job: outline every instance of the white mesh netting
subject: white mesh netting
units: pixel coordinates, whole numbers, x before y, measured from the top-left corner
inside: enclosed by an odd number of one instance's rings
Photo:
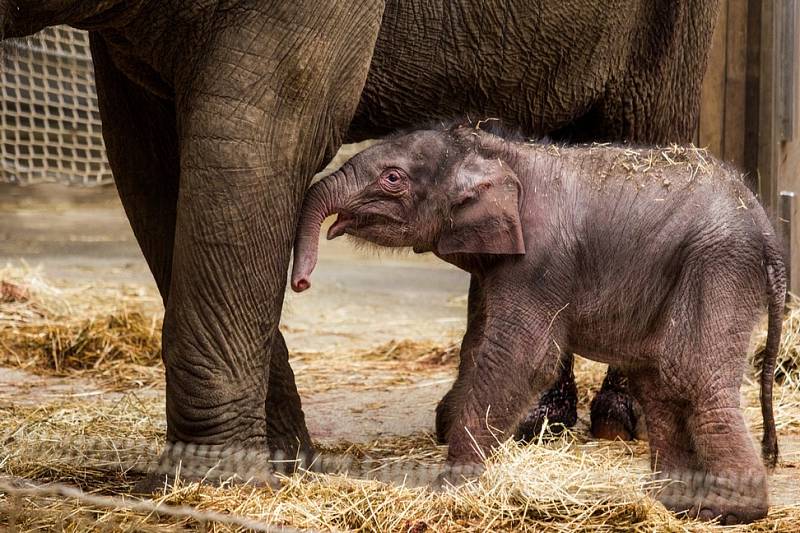
[[[1,85],[0,100],[0,181],[26,185],[44,182],[56,182],[90,186],[111,183],[112,175],[106,160],[87,33],[64,26],[47,28],[31,38],[8,40],[0,44]]]

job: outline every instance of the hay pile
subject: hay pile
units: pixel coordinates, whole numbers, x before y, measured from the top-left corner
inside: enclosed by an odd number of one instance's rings
[[[253,523],[328,530],[399,531],[517,531],[629,530],[708,531],[717,527],[676,518],[644,493],[652,483],[648,475],[646,443],[599,443],[588,440],[583,428],[552,442],[524,447],[505,442],[478,483],[443,493],[412,486],[415,473],[435,474],[441,466],[445,449],[423,434],[356,445],[344,443],[322,451],[373,463],[373,471],[409,472],[410,478],[393,483],[312,472],[283,479],[281,491],[237,485],[215,487],[180,481],[153,501],[127,497],[141,476],[142,467],[156,456],[166,437],[159,350],[160,302],[157,295],[134,287],[105,286],[79,287],[45,281],[33,270],[0,269],[0,354],[1,364],[25,368],[39,373],[98,378],[110,390],[130,389],[133,381],[159,390],[88,398],[73,397],[36,405],[23,405],[0,395],[0,488],[12,475],[17,485],[22,480],[78,486],[86,492],[77,494],[60,485],[21,492],[0,492],[0,528],[14,526],[19,531],[63,529],[70,531],[105,530],[166,531],[192,529],[240,532]],[[404,372],[451,372],[457,358],[458,346],[400,341],[353,354],[326,354],[344,374],[376,370],[396,377],[376,382],[383,387],[403,378]],[[797,341],[800,337],[800,307],[791,307],[780,352],[780,386],[776,388],[776,417],[780,434],[800,430],[800,377]],[[308,353],[293,358],[299,380],[316,380],[313,385],[357,389],[361,383],[345,384],[320,371],[319,354]],[[769,518],[750,527],[725,530],[796,531],[800,516],[799,506],[772,507]],[[589,400],[588,384],[596,391],[604,367],[578,360],[577,368],[582,400]],[[754,433],[760,426],[756,384],[748,380],[743,390],[747,419]],[[754,354],[764,342],[762,332],[754,337]]]
[[[215,487],[180,482],[156,500],[164,504],[250,518],[264,523],[325,530],[406,531],[491,529],[508,531],[521,529],[563,531],[588,528],[603,530],[633,527],[648,528],[656,524],[686,527],[643,493],[649,483],[646,462],[641,459],[641,442],[632,448],[597,443],[581,444],[571,436],[542,446],[520,447],[512,443],[505,443],[480,481],[455,491],[437,493],[421,488],[312,473],[285,478],[280,491],[242,486]],[[0,422],[3,434],[12,438],[2,454],[3,472],[22,478],[75,483],[94,493],[125,495],[137,478],[121,466],[147,453],[147,445],[162,439],[164,428],[157,413],[162,406],[160,400],[139,400],[130,395],[117,402],[95,405],[83,403],[59,404],[4,412]],[[100,519],[95,527],[110,526],[162,530],[197,525],[197,519],[169,517],[121,509],[100,509],[97,505],[68,498],[45,495],[15,500],[15,522],[22,530],[49,529],[60,524],[76,531]],[[409,472],[441,464],[443,451],[425,435],[380,440],[339,451],[362,459],[368,456],[380,465],[406,466]],[[138,448],[117,443],[141,442]],[[115,454],[122,460],[116,463],[107,459]],[[85,437],[65,439],[66,434]],[[12,503],[5,497],[0,504]]]
[[[658,531],[713,531],[717,526],[678,519],[645,494],[648,488],[657,488],[648,475],[645,443],[630,444],[587,442],[579,435],[569,435],[552,442],[522,448],[509,441],[500,448],[480,481],[441,494],[398,480],[394,483],[310,473],[283,478],[281,491],[240,485],[216,487],[180,481],[152,501],[124,498],[139,475],[126,470],[141,455],[154,452],[146,446],[164,438],[158,412],[162,407],[160,399],[140,400],[130,395],[119,401],[97,405],[82,403],[52,405],[1,413],[0,426],[7,436],[10,426],[25,422],[1,457],[4,473],[41,481],[61,481],[80,485],[90,496],[45,492],[13,497],[0,494],[0,525],[8,526],[11,517],[19,531],[63,529],[70,531],[105,530],[156,531],[194,530],[243,531],[242,521],[318,530],[401,531]],[[435,446],[428,435],[411,435],[333,451],[413,472],[441,463],[444,448]],[[800,517],[800,506],[772,508],[769,519],[745,528],[724,528],[728,531],[795,531]],[[96,453],[100,448],[118,455],[120,462],[108,461],[109,454]],[[64,434],[86,437],[59,440]]]
[[[0,364],[51,375],[64,376],[90,375],[108,387],[128,389],[132,386],[154,386],[164,381],[160,358],[161,303],[157,295],[138,287],[107,285],[76,286],[45,280],[33,269],[0,268],[0,282],[3,288],[0,294]]]
[[[154,291],[137,286],[104,285],[78,286],[45,279],[35,270],[6,267],[0,270],[0,365],[24,369],[38,374],[73,377],[90,377],[106,388],[120,390],[143,387],[163,388],[160,335],[163,313],[160,298]],[[354,375],[371,370],[388,372],[383,380],[361,383],[363,387],[391,386],[409,382],[403,374],[437,367],[452,368],[457,365],[458,345],[402,340],[348,353],[293,352],[293,364],[298,368],[298,381],[318,391],[329,390],[338,386],[334,376],[319,364],[319,360],[336,360],[339,369],[349,368]]]
[[[127,477],[126,473],[156,455],[164,443],[166,425],[163,418],[164,407],[162,398],[140,398],[134,394],[128,394],[115,401],[106,402],[66,399],[34,407],[16,405],[5,399],[0,404],[0,432],[3,444],[1,470],[4,474],[26,479],[51,482],[63,481],[91,490],[100,490],[113,493],[127,493],[138,477]]]

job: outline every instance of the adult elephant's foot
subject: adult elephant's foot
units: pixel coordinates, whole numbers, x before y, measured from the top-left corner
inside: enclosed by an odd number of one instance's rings
[[[629,441],[642,436],[643,431],[640,427],[641,409],[629,390],[627,380],[621,372],[610,367],[600,390],[590,404],[591,432],[594,437],[601,439],[613,440],[618,439]]]
[[[515,436],[517,440],[524,442],[530,442],[543,435],[542,430],[546,422],[549,435],[558,436],[565,430],[574,426],[577,421],[577,389],[574,378],[573,369],[573,354],[564,354],[561,361],[561,370],[557,382],[541,396],[538,402],[518,426]]]
[[[177,443],[179,444],[168,444],[156,462],[140,480],[134,485],[133,492],[137,494],[149,494],[171,487],[178,479],[184,482],[199,482],[213,484],[232,483],[244,483],[255,486],[267,486],[277,490],[282,485],[273,470],[273,462],[268,454],[249,449],[221,449],[217,447]]]
[[[320,457],[315,448],[311,444],[285,438],[286,439],[269,439],[269,451],[270,463],[276,472],[286,475],[294,473],[300,470],[321,471]]]
[[[452,389],[438,402],[435,412],[435,434],[437,443],[441,445],[446,444],[452,423],[452,419],[454,415],[453,410],[453,391]]]
[[[749,523],[767,516],[768,504],[766,477],[763,472],[724,475],[716,475],[702,471],[686,471],[678,472],[672,471],[659,475],[667,483],[656,495],[657,499],[670,510],[680,515],[707,521],[718,519],[720,524],[729,525]]]
[[[290,474],[299,469],[318,469],[317,455],[308,432],[293,372],[288,361],[288,351],[282,334],[278,331],[273,339],[265,411],[267,415],[267,444],[273,466],[278,473]]]

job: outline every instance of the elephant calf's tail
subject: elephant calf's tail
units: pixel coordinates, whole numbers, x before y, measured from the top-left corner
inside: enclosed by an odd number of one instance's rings
[[[773,401],[772,396],[775,368],[781,337],[782,324],[786,293],[786,283],[784,262],[780,251],[771,242],[765,244],[764,256],[765,260],[765,270],[767,281],[768,309],[768,322],[767,337],[763,353],[760,381],[760,399],[763,422],[762,455],[765,465],[769,468],[774,468],[778,459],[778,446],[773,409]]]

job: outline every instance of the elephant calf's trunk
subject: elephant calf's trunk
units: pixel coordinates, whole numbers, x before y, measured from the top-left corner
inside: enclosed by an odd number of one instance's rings
[[[327,177],[310,188],[304,201],[296,234],[294,246],[294,257],[291,281],[291,287],[296,292],[306,291],[311,286],[309,278],[315,267],[317,261],[320,231],[322,223],[328,216],[337,212],[341,204],[342,193],[337,185],[342,176],[341,171]]]

